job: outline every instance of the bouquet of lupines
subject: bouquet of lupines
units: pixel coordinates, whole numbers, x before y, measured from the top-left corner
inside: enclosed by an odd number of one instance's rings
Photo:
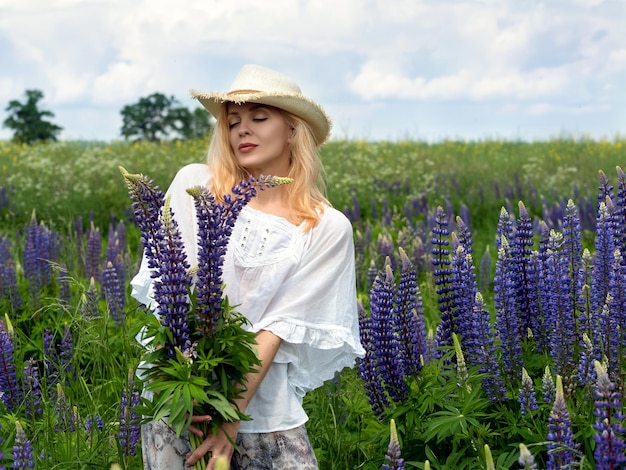
[[[207,188],[198,186],[186,190],[194,200],[198,224],[198,265],[190,267],[178,226],[166,195],[146,176],[128,173],[124,168],[119,167],[128,187],[137,224],[141,232],[142,245],[152,273],[157,316],[149,316],[145,337],[150,339],[143,360],[150,366],[145,375],[144,389],[154,392],[152,399],[145,399],[140,410],[147,420],[166,419],[178,436],[190,425],[192,416],[209,415],[213,418],[210,424],[215,432],[222,422],[249,419],[234,404],[245,385],[245,377],[260,364],[255,349],[255,334],[245,329],[246,319],[231,306],[223,295],[222,266],[228,243],[237,216],[259,189],[290,183],[292,179],[266,176],[241,182],[232,189],[232,194],[225,196],[223,203],[218,203]],[[189,433],[193,448],[201,443],[201,438]],[[195,468],[205,468],[205,462],[199,461]]]

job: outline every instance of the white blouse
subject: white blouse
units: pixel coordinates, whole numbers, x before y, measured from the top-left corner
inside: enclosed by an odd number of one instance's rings
[[[282,342],[273,363],[246,410],[253,420],[241,422],[240,433],[284,431],[302,425],[308,419],[302,407],[302,398],[306,392],[318,387],[345,367],[352,367],[356,358],[365,355],[359,339],[352,226],[341,212],[326,206],[319,224],[307,232],[283,218],[246,207],[241,211],[233,230],[223,265],[223,279],[230,304],[247,317],[253,331],[268,330],[281,338]],[[197,228],[193,198],[185,192],[187,188],[209,184],[211,176],[205,164],[192,164],[180,169],[168,190],[174,217],[178,222],[190,265],[197,264]],[[133,297],[147,305],[153,304],[152,282],[145,258],[138,273],[131,282]]]

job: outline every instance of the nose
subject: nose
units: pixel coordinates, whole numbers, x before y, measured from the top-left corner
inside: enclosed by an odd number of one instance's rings
[[[251,134],[250,133],[250,129],[249,129],[247,121],[244,119],[242,119],[238,127],[238,132],[240,136],[247,135]]]

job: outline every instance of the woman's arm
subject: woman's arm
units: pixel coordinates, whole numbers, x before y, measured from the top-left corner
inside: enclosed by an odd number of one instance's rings
[[[255,371],[246,376],[245,389],[236,403],[240,410],[244,412],[265,376],[282,342],[281,338],[266,330],[262,330],[257,333],[256,338],[257,343],[256,347],[261,364]],[[239,428],[239,421],[222,424],[217,434],[209,434],[203,442],[188,458],[187,465],[192,466],[204,455],[211,451],[213,457],[220,455],[226,456],[229,462],[232,456],[234,448],[231,442],[234,442]],[[210,459],[206,470],[212,470],[216,459]],[[206,422],[206,417],[198,417],[194,422]]]

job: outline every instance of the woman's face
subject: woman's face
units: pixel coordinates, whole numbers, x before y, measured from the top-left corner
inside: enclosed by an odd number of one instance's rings
[[[279,110],[273,107],[256,103],[245,103],[240,105],[229,103],[227,109],[227,114],[230,144],[239,164],[250,172],[254,177],[261,174],[283,176],[287,174],[290,162],[290,137],[292,129],[287,125],[283,116]]]

